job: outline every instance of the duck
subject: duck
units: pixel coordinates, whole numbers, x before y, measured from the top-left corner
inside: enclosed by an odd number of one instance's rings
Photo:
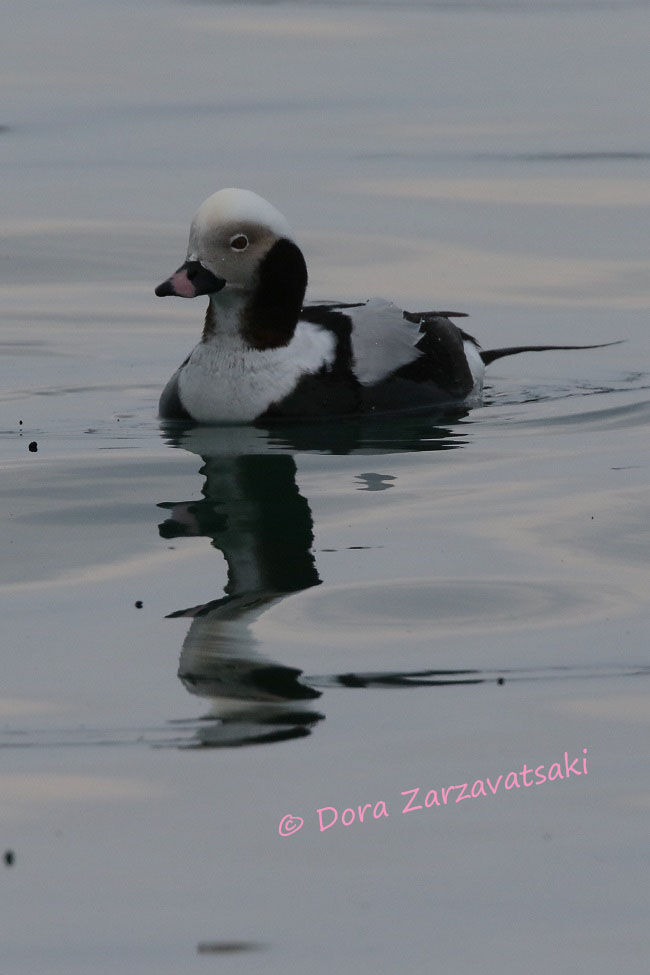
[[[209,425],[368,414],[383,414],[439,407],[471,408],[482,403],[485,369],[493,360],[519,352],[602,347],[591,345],[532,345],[483,350],[474,338],[453,321],[467,317],[463,312],[441,311],[409,312],[384,299],[305,303],[308,275],[305,259],[285,217],[272,204],[250,190],[227,188],[210,195],[200,206],[192,219],[185,263],[155,289],[156,296],[209,297],[201,339],[165,385],[159,403],[159,418]]]

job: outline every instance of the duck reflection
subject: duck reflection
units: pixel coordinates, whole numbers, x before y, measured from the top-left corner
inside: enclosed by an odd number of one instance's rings
[[[189,692],[210,701],[210,710],[195,728],[194,746],[218,747],[277,741],[306,735],[325,716],[312,705],[323,694],[295,668],[264,658],[252,633],[253,624],[272,605],[292,594],[321,584],[313,553],[313,523],[309,504],[297,488],[295,452],[377,453],[400,450],[437,450],[458,447],[464,440],[448,426],[437,426],[429,419],[411,417],[401,421],[400,429],[391,424],[353,422],[284,429],[168,427],[163,431],[169,445],[199,455],[203,461],[201,499],[184,502],[165,502],[158,505],[169,514],[158,528],[163,539],[193,536],[208,537],[227,562],[227,582],[222,595],[206,603],[174,611],[169,618],[187,617],[191,622],[181,650],[178,676]],[[391,475],[359,474],[364,490],[387,490],[396,479]],[[339,680],[335,674],[318,680],[321,686],[331,686]],[[350,685],[350,675],[345,675],[340,683]],[[369,674],[362,677],[368,687]]]

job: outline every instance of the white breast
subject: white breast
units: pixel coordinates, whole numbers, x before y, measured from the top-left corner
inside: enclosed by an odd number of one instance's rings
[[[253,421],[271,405],[291,393],[302,376],[317,372],[324,365],[331,365],[335,356],[335,339],[332,334],[310,323],[300,322],[290,343],[286,347],[264,350],[251,349],[244,344],[238,334],[216,335],[196,346],[179,376],[179,390],[181,401],[190,414],[199,422],[212,423],[244,423]]]

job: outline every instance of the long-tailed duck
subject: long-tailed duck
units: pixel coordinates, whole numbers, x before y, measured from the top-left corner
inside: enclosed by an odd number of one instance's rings
[[[594,348],[599,346],[524,346],[482,351],[477,341],[450,320],[465,315],[449,311],[410,313],[382,299],[351,303],[332,302],[303,305],[307,282],[306,263],[284,217],[272,205],[251,191],[225,188],[203,201],[192,221],[186,262],[156,290],[156,296],[210,296],[202,338],[166,385],[160,399],[160,417],[205,423],[245,423],[278,417],[307,417],[393,411],[436,405],[474,406],[481,402],[485,366],[497,358],[521,352],[563,348]]]

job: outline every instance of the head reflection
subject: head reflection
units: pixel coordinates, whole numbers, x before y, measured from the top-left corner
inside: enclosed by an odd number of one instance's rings
[[[302,671],[264,657],[252,632],[253,624],[273,605],[289,595],[321,584],[313,553],[313,523],[308,501],[299,493],[295,452],[364,453],[450,449],[464,442],[448,428],[435,426],[430,419],[410,417],[399,429],[389,424],[351,422],[265,431],[251,427],[230,428],[182,427],[164,430],[169,445],[198,454],[203,462],[200,472],[204,479],[199,499],[183,502],[164,502],[159,505],[168,515],[158,528],[163,539],[193,536],[207,537],[226,559],[228,576],[223,593],[211,601],[169,613],[169,617],[186,617],[191,621],[181,650],[178,676],[189,692],[210,701],[210,710],[195,727],[194,747],[218,747],[277,741],[306,735],[324,715],[313,709],[313,701],[322,694],[302,676]],[[387,489],[395,479],[390,475],[361,474],[360,478],[366,490]]]

